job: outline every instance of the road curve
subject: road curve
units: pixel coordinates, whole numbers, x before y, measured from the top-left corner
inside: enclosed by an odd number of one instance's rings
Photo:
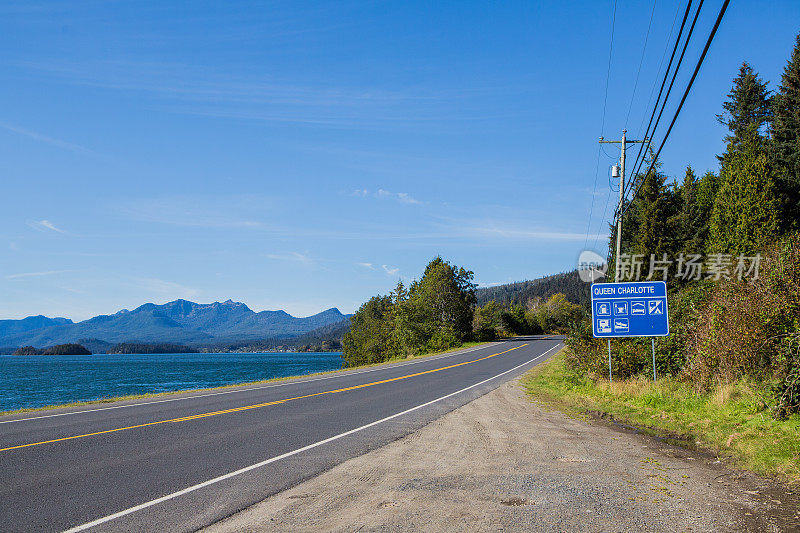
[[[505,341],[435,357],[261,385],[0,417],[0,521],[3,531],[192,531],[210,524],[326,470],[343,461],[407,435],[440,416],[484,394],[553,355],[562,341],[556,337],[531,337]]]

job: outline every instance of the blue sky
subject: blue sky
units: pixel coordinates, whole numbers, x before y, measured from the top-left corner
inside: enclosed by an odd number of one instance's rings
[[[77,319],[179,297],[204,302],[233,298],[257,309],[283,309],[302,317],[333,306],[350,313],[372,294],[388,292],[398,280],[418,277],[427,261],[437,254],[475,271],[476,281],[484,285],[527,279],[572,268],[586,243],[604,254],[608,191],[608,168],[616,154],[610,145],[597,161],[597,136],[616,137],[626,125],[632,137],[638,136],[679,4],[667,2],[618,1],[606,117],[602,120],[613,2],[397,2],[336,0],[329,2],[91,1],[58,2],[9,0],[0,4],[0,163],[4,192],[0,223],[0,319],[39,314]],[[663,156],[665,172],[678,177],[688,162],[700,171],[715,168],[724,133],[714,118],[741,61],[748,60],[774,88],[800,26],[800,2],[734,0]],[[692,68],[722,0],[708,0],[686,62]]]

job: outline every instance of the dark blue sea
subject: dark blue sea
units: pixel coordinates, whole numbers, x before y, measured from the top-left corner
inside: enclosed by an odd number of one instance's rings
[[[328,352],[324,353],[190,354],[107,355],[101,354],[82,356],[0,356],[0,411],[42,406],[128,395],[213,387],[232,384],[339,369],[342,365],[341,353]]]

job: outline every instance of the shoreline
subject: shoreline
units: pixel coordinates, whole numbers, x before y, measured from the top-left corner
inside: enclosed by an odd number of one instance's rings
[[[209,392],[247,386],[265,384],[296,379],[316,377],[335,373],[368,368],[384,365],[400,363],[470,349],[489,344],[491,342],[467,342],[456,348],[438,352],[433,352],[400,359],[393,359],[388,361],[313,373],[278,377],[263,380],[247,381],[211,387],[126,395],[93,399],[36,407],[32,407],[0,411],[0,417],[26,413],[55,410],[65,408],[106,404],[132,400],[201,392]],[[306,352],[280,352],[284,353],[308,353]],[[134,354],[110,354],[114,355],[136,355]],[[272,352],[260,352],[264,353],[274,353]]]

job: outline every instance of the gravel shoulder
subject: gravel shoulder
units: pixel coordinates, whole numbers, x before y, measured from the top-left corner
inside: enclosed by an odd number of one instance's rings
[[[573,418],[532,402],[515,380],[425,426],[421,430],[381,448],[342,463],[327,472],[273,496],[204,530],[208,532],[336,531],[794,531],[800,529],[800,508],[797,495],[777,484],[746,472],[733,470],[712,457],[677,447],[605,422]]]

